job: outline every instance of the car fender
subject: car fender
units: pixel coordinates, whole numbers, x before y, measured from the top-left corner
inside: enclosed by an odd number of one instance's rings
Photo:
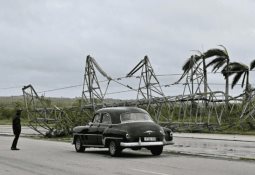
[[[90,126],[85,125],[87,126],[78,126],[73,128],[73,132],[74,134],[77,133],[83,133],[87,131],[89,127]]]
[[[103,143],[106,147],[108,145],[108,141],[111,140],[115,140],[119,142],[125,139],[126,135],[127,132],[119,128],[106,128],[104,132],[103,133]]]
[[[165,140],[168,141],[172,141],[173,140],[173,136],[172,133],[173,133],[171,129],[164,127],[162,127],[165,133]]]
[[[77,136],[78,138],[80,134],[83,134],[87,132],[89,127],[90,126],[85,125],[87,126],[78,126],[73,128],[73,133],[72,131],[73,135],[73,138],[71,143],[74,144],[77,138]]]

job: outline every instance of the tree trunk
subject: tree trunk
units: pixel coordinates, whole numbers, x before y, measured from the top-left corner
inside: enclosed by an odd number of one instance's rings
[[[204,81],[204,88],[205,98],[207,98],[207,88],[208,90],[207,83],[207,73],[205,60],[203,57],[203,67]]]
[[[228,111],[229,103],[229,72],[228,74],[229,70],[229,59],[227,62],[227,71],[225,79],[226,79],[225,90],[225,103]]]
[[[206,67],[205,58],[203,58],[203,67],[204,81],[204,98],[207,99],[207,88],[208,90],[207,83],[207,72]],[[208,105],[208,101],[206,100],[205,100],[205,107],[206,109]]]
[[[250,98],[251,92],[251,88],[249,82],[249,69],[247,72],[246,82],[245,93],[245,101],[249,100]]]

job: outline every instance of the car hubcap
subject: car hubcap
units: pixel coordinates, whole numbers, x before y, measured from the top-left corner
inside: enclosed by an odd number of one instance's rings
[[[76,149],[79,150],[81,146],[81,144],[80,139],[77,139],[76,142]]]
[[[115,144],[116,143],[112,142],[110,144],[110,152],[111,154],[115,154],[116,149]]]

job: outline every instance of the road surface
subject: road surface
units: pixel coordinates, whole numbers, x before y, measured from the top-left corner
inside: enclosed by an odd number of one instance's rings
[[[167,152],[194,155],[200,155],[214,157],[219,157],[239,159],[255,159],[255,136],[236,135],[216,134],[209,134],[187,133],[174,133],[174,145],[170,146],[166,146],[164,150]],[[0,125],[0,135],[13,136],[11,125]],[[21,135],[24,136],[38,135],[38,133],[27,126],[23,126]]]
[[[100,175],[188,175],[236,175],[254,175],[255,167],[255,161],[246,161],[222,159],[217,159],[202,157],[197,157],[178,155],[168,153],[164,153],[160,156],[156,157],[152,156],[149,151],[132,151],[124,150],[122,157],[115,158],[110,157],[106,149],[87,149],[85,153],[76,153],[73,146],[69,143],[50,141],[40,140],[25,138],[20,138],[18,145],[21,149],[20,151],[11,151],[10,146],[13,138],[6,136],[0,136],[0,175],[50,175]]]

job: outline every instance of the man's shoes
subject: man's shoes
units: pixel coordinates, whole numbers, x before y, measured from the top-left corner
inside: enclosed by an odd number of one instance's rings
[[[11,150],[21,150],[18,148],[11,148]]]

